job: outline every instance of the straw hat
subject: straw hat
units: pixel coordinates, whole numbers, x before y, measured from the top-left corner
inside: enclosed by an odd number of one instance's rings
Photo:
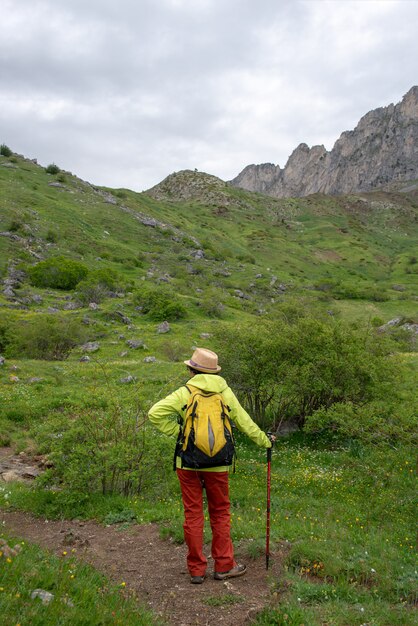
[[[184,361],[186,365],[198,371],[205,373],[215,373],[220,372],[221,368],[218,364],[218,357],[216,353],[210,350],[203,348],[196,348],[190,360]]]

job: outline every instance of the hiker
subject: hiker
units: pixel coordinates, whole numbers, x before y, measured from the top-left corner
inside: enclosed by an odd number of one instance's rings
[[[262,447],[268,448],[272,447],[272,440],[263,432],[242,407],[224,379],[218,375],[221,370],[217,354],[210,350],[197,347],[191,358],[184,362],[187,366],[190,378],[186,384],[155,404],[149,411],[149,418],[153,425],[166,434],[178,438],[175,455],[175,467],[180,484],[184,511],[184,536],[188,548],[187,563],[191,584],[202,584],[206,575],[207,561],[203,553],[203,532],[204,524],[203,501],[203,488],[206,492],[212,535],[211,555],[214,561],[214,579],[223,580],[243,575],[246,571],[246,566],[235,561],[233,546],[230,534],[229,468],[234,463],[233,438],[229,424],[228,413],[238,429],[246,434],[253,442]],[[225,457],[222,450],[211,459],[198,451],[198,456],[194,455],[192,448],[193,444],[186,441],[188,433],[183,428],[185,418],[190,412],[190,401],[193,397],[194,408],[207,397],[216,396],[219,406],[223,406],[221,418],[225,425]],[[206,433],[211,430],[210,421],[206,423]],[[211,435],[214,440],[217,436],[218,430]],[[200,458],[208,458],[207,462],[202,462]]]

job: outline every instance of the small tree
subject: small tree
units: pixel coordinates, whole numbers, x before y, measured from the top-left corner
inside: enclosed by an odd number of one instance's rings
[[[229,328],[225,327],[216,334],[219,345],[219,351],[222,356],[222,366],[227,375],[228,380],[235,389],[258,424],[265,426],[267,409],[277,400],[280,392],[280,386],[277,380],[277,365],[281,357],[277,352],[278,346],[277,337],[278,325],[267,321],[261,321],[257,325],[251,324],[242,325]]]

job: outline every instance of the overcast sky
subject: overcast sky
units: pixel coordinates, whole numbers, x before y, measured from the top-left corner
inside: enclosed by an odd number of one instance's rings
[[[53,162],[94,184],[143,191],[175,171],[195,168],[229,181],[248,164],[271,162],[283,167],[298,143],[323,144],[329,151],[342,132],[353,129],[367,111],[398,102],[413,85],[418,85],[418,0],[13,0],[0,0],[0,142],[45,166]]]

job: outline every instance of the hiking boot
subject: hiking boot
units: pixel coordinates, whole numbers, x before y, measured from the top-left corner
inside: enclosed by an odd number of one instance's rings
[[[193,584],[201,584],[204,582],[205,578],[205,576],[191,576],[190,581]]]
[[[225,580],[230,578],[237,577],[244,575],[246,573],[247,569],[246,565],[242,564],[238,564],[231,569],[231,570],[224,572],[215,572],[214,575],[214,579],[219,580]]]

